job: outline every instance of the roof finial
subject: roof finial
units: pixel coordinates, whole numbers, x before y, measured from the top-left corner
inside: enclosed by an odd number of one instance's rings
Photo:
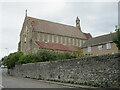
[[[26,18],[27,16],[27,8],[26,10]]]
[[[76,19],[76,20],[80,21],[80,18],[79,20],[78,15]]]

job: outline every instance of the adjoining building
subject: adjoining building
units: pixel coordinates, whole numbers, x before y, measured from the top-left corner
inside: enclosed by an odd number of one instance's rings
[[[83,54],[88,55],[99,56],[97,55],[111,54],[118,53],[118,49],[116,45],[113,41],[113,34],[107,34],[105,35],[104,35],[96,37],[90,39],[84,44],[83,44],[82,48]]]
[[[80,26],[80,20],[77,16],[76,22],[76,26],[71,26],[62,24],[49,21],[44,20],[31,17],[27,16],[27,11],[26,14],[22,29],[20,35],[20,40],[18,50],[23,52],[24,53],[35,53],[39,50],[42,49],[53,50],[59,52],[68,52],[75,51],[79,50],[82,45],[90,38],[92,38],[92,36],[88,33],[83,33]]]

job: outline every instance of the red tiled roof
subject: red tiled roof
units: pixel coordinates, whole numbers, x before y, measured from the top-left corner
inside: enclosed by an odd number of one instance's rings
[[[69,51],[76,51],[80,48],[79,47],[71,45],[66,45],[54,43],[43,42],[39,41],[36,41],[34,42],[42,48],[51,49],[56,50]]]

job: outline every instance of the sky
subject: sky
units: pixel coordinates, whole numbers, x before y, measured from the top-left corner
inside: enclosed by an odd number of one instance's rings
[[[25,11],[27,8],[28,14],[27,12],[28,16],[29,16],[50,21],[64,24],[68,25],[75,26],[76,23],[75,22],[77,15],[80,19],[80,23],[82,31],[88,33],[92,33],[90,34],[94,37],[102,35],[107,34],[114,31],[115,29],[115,25],[119,24],[118,23],[118,1],[120,0],[89,0],[89,3],[88,0],[43,0],[45,1],[41,0],[37,1],[38,0],[1,0],[0,3],[0,47],[0,59],[6,55],[7,55],[10,53],[16,52],[18,48],[18,44],[20,37],[19,38],[20,33],[23,23],[25,16]]]

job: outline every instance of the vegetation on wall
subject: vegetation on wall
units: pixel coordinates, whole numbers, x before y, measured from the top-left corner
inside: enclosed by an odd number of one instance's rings
[[[77,51],[73,51],[72,54],[74,56],[78,58],[87,56],[89,55],[84,55],[81,49],[77,48],[79,49]]]
[[[59,60],[68,59],[77,58],[69,53],[58,53],[53,51],[43,50],[39,50],[41,51],[37,51],[39,52],[35,54],[23,54],[23,53],[19,51],[14,53],[9,54],[11,55],[6,56],[3,58],[2,59],[2,64],[8,67],[8,68],[12,68],[17,64],[23,64],[30,63],[41,62],[50,61]]]
[[[118,48],[119,51],[120,49],[120,28],[119,28],[116,26],[115,32],[116,30],[113,40],[114,44],[115,43]]]

